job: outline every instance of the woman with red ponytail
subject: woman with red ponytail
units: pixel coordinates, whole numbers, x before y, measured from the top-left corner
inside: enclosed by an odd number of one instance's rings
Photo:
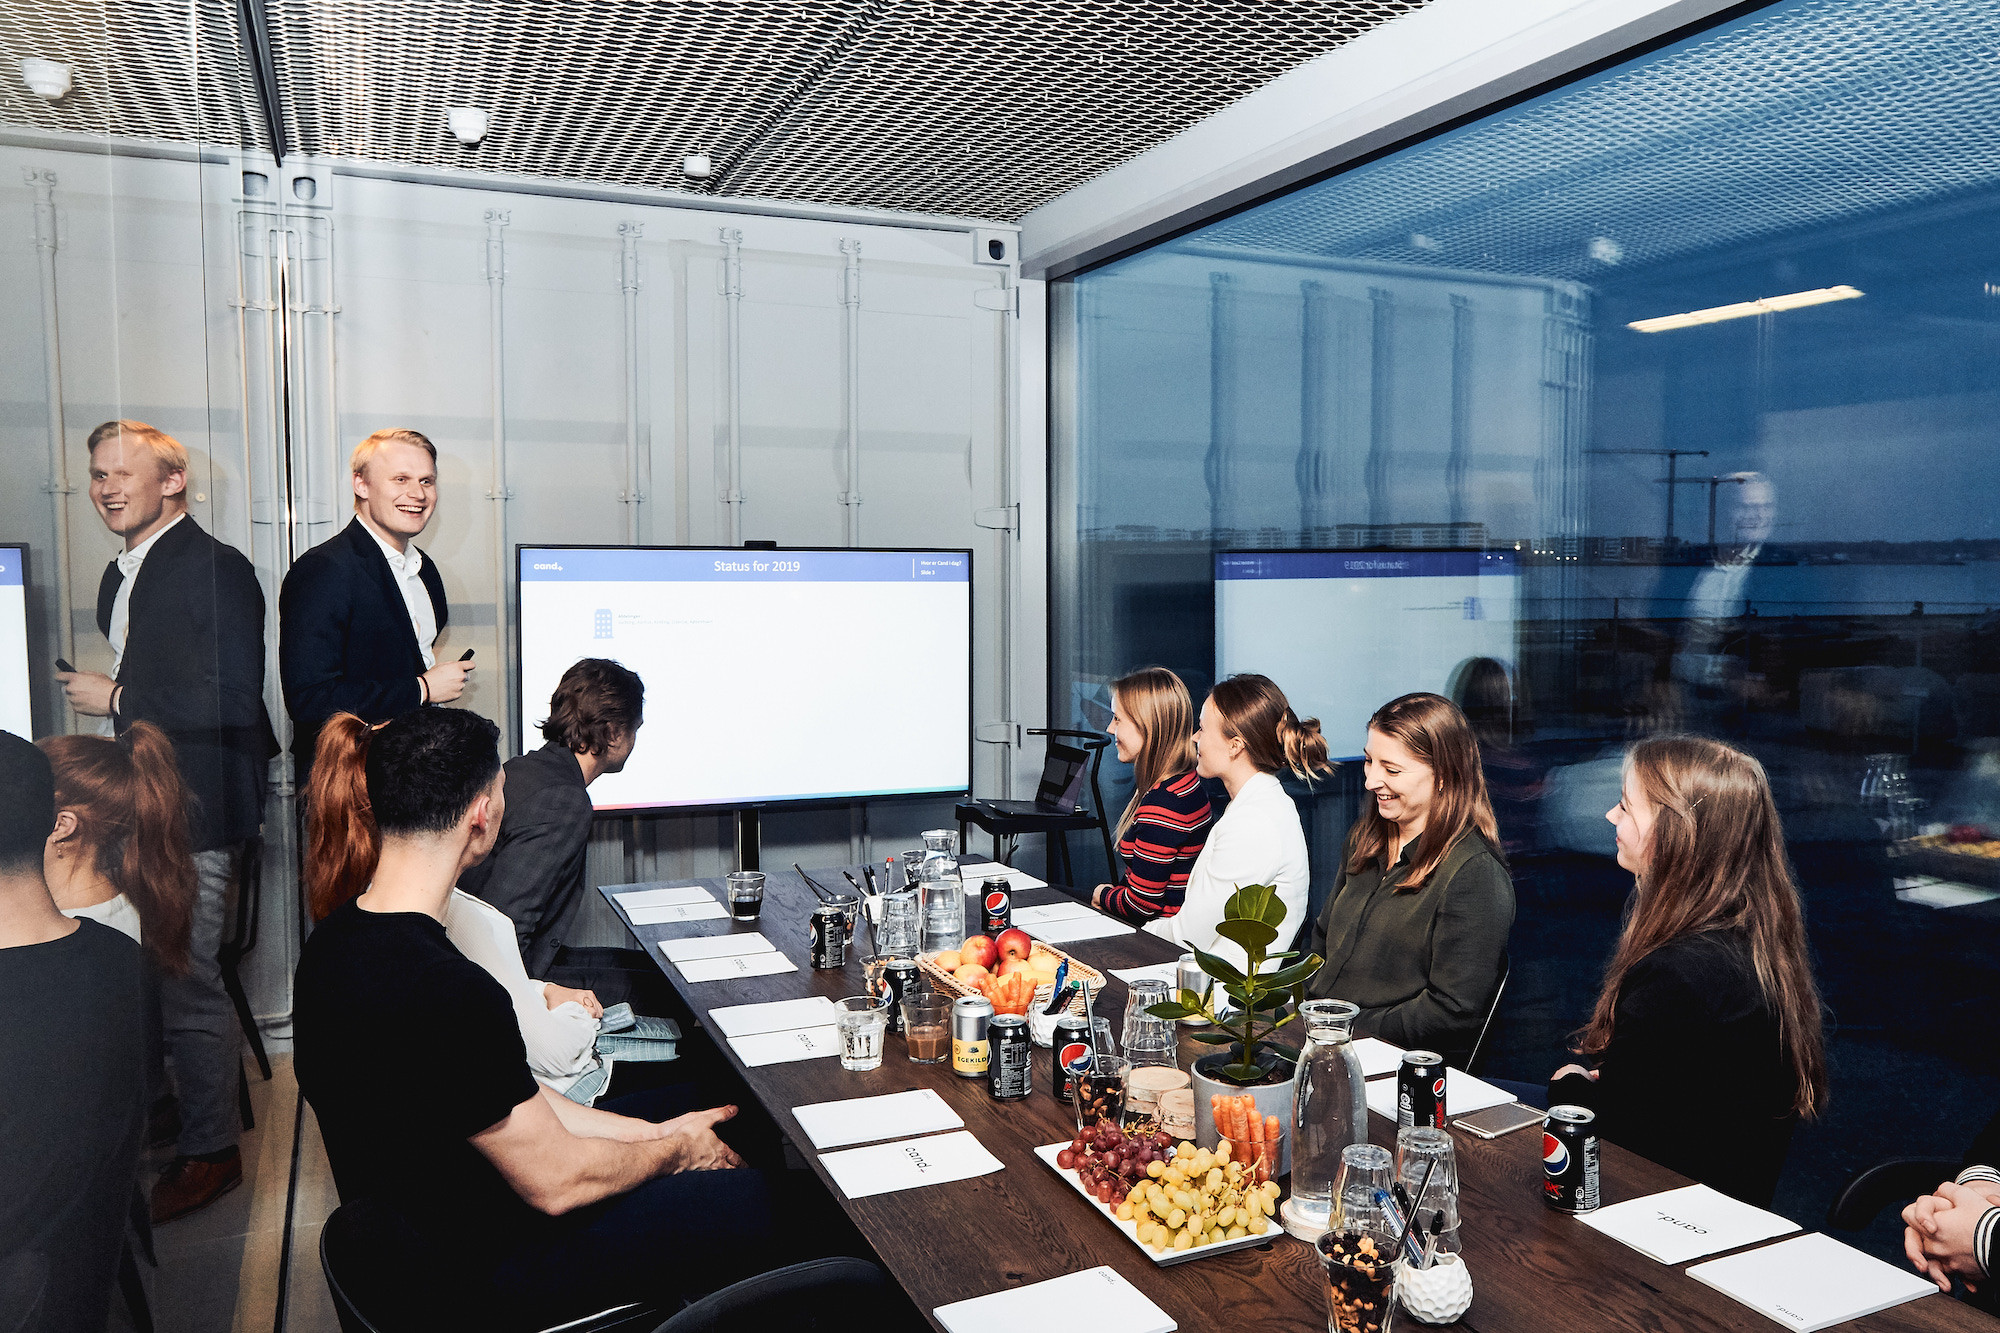
[[[90,917],[137,939],[166,976],[186,973],[196,872],[190,846],[186,792],[168,735],[151,723],[137,722],[116,739],[93,736],[55,736],[37,742],[51,762],[56,782],[57,823],[44,852],[44,873],[58,908],[70,917]]]

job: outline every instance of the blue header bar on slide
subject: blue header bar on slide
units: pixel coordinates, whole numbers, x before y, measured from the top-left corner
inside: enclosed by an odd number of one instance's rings
[[[1418,577],[1459,577],[1479,575],[1509,575],[1517,572],[1514,552],[1436,551],[1359,551],[1351,552],[1219,552],[1214,558],[1216,580],[1283,580]]]
[[[23,548],[0,546],[0,586],[21,586],[23,582]]]
[[[922,582],[969,583],[969,555],[964,552],[860,551],[831,550],[793,551],[750,549],[521,548],[520,575],[522,581],[618,583]]]

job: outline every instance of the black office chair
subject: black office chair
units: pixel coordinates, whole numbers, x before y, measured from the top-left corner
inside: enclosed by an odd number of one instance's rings
[[[858,1258],[836,1257],[804,1262],[745,1279],[695,1302],[659,1325],[653,1333],[738,1333],[742,1330],[775,1329],[791,1333],[888,1333],[892,1330],[922,1328],[923,1322],[879,1266]],[[884,1318],[896,1306],[902,1307],[903,1319]]]
[[[238,869],[236,913],[231,935],[221,946],[219,960],[223,983],[236,1010],[239,1022],[263,1077],[268,1082],[272,1076],[272,1068],[240,977],[240,962],[256,945],[260,914],[263,841],[257,837],[246,844]]]
[[[1107,867],[1115,867],[1116,861],[1099,782],[1102,754],[1113,742],[1104,733],[1044,728],[1028,730],[1027,735],[1050,737],[1043,786],[1045,793],[1051,784],[1051,771],[1086,763],[1091,800],[1089,809],[1079,803],[1069,811],[1053,808],[1039,793],[1036,801],[971,800],[955,805],[961,855],[965,853],[968,825],[976,825],[993,837],[995,862],[1011,864],[1013,840],[1024,834],[1042,833],[1050,836],[1050,879],[1072,887],[1077,882],[1067,843],[1067,834],[1096,828],[1102,841]],[[1076,746],[1062,744],[1056,737],[1076,741]],[[1001,839],[1008,839],[1008,849],[1002,853]]]
[[[320,1238],[320,1261],[342,1333],[432,1333],[437,1329],[466,1327],[465,1311],[452,1308],[452,1293],[442,1290],[437,1269],[425,1261],[427,1246],[398,1215],[365,1199],[342,1204],[326,1219]],[[657,1327],[665,1311],[648,1303],[624,1303],[545,1331],[549,1333],[636,1333]]]
[[[1930,1158],[1891,1158],[1856,1173],[1842,1189],[1828,1210],[1826,1226],[1830,1229],[1851,1232],[1865,1229],[1885,1206],[1902,1204],[1932,1192],[1940,1182],[1953,1179],[1962,1167],[1957,1160]]]
[[[1510,972],[1510,956],[1503,952],[1498,985],[1488,1006],[1478,1034],[1465,1062],[1464,1073],[1473,1074],[1477,1072],[1478,1062],[1486,1047],[1487,1039],[1492,1029],[1495,1016],[1505,992]]]

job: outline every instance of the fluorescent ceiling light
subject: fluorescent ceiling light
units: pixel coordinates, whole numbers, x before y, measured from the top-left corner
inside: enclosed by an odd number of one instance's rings
[[[1851,285],[1834,286],[1631,322],[1628,327],[1639,332],[1652,333],[1801,308],[1862,297],[1864,293]]]

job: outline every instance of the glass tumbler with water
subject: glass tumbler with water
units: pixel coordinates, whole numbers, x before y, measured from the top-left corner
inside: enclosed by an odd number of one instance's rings
[[[1312,1000],[1300,1007],[1308,1039],[1298,1061],[1292,1124],[1292,1193],[1280,1209],[1280,1220],[1290,1234],[1313,1241],[1332,1225],[1336,1184],[1348,1147],[1367,1143],[1367,1113],[1364,1074],[1351,1040],[1351,1028],[1359,1007],[1342,1000]]]
[[[837,1002],[836,1026],[841,1045],[841,1065],[849,1071],[866,1071],[879,1068],[882,1062],[887,1016],[886,1001],[878,995],[848,997]]]
[[[1152,1016],[1146,1012],[1153,1005],[1166,1002],[1169,998],[1167,982],[1155,979],[1140,979],[1130,984],[1125,1014],[1122,1041],[1125,1056],[1135,1066],[1155,1065],[1176,1066],[1177,1042],[1173,1021]]]

